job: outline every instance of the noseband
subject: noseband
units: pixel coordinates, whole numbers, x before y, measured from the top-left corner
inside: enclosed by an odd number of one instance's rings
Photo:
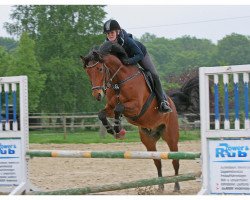
[[[105,74],[105,77],[103,81],[103,85],[101,86],[94,86],[93,85],[92,90],[97,90],[101,89],[105,92],[107,90],[108,86],[112,81],[113,79],[118,73],[123,66],[121,65],[111,78],[109,78],[110,76],[110,71],[108,67],[107,67],[105,63],[103,63],[102,66],[103,73]],[[86,66],[86,68],[91,68],[96,66],[99,62],[98,60],[97,62],[92,65],[88,66],[90,65]]]
[[[111,78],[110,77],[110,70],[106,65],[105,63],[102,63],[102,69],[104,74],[105,72],[105,77],[103,81],[103,85],[101,86],[94,86],[93,85],[92,90],[97,90],[102,89],[104,92],[105,93],[107,89],[107,88],[111,88],[111,87],[115,90],[119,90],[119,85],[120,85],[134,78],[140,74],[141,74],[140,70],[134,74],[124,80],[120,81],[120,82],[115,84],[113,83],[112,82],[115,77],[121,69],[123,66],[122,64],[115,72]],[[85,67],[87,68],[91,68],[96,66],[99,62],[98,60],[97,62],[92,65],[88,66]]]
[[[92,90],[99,90],[99,89],[102,89],[105,92],[107,88],[106,88],[106,78],[107,78],[107,75],[106,74],[109,74],[109,70],[107,67],[104,63],[102,64],[102,71],[105,73],[106,76],[105,77],[103,81],[103,85],[102,86],[94,86],[92,87]],[[91,66],[88,67],[95,67],[99,62],[97,62]],[[105,73],[107,71],[107,73]],[[105,71],[104,70],[105,69]]]

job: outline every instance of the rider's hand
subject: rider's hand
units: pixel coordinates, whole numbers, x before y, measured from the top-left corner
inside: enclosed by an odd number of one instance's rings
[[[131,64],[129,59],[128,58],[124,58],[123,60],[122,58],[122,63],[125,65],[130,65]]]

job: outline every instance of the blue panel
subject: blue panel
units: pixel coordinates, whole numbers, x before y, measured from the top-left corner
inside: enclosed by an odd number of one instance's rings
[[[219,95],[218,88],[218,84],[214,84],[214,102],[215,106],[214,104],[215,108],[215,120],[219,120]]]
[[[224,106],[225,116],[225,120],[229,120],[229,110],[228,95],[228,84],[224,84]]]
[[[244,91],[245,101],[244,99],[245,103],[245,118],[248,119],[249,119],[249,114],[248,107],[249,109],[248,100],[249,102],[248,97],[248,83],[244,83]]]
[[[239,92],[238,83],[234,83],[234,96],[235,102],[234,100],[235,115],[235,119],[238,120],[239,120]]]
[[[5,92],[5,98],[6,112],[5,110],[6,114],[5,112],[6,116],[6,122],[9,122],[9,111],[8,98],[8,92]]]
[[[0,124],[2,120],[2,93],[0,91]],[[0,85],[0,87],[1,87],[1,86]]]
[[[13,122],[16,122],[17,121],[16,116],[16,106],[17,108],[16,101],[16,91],[13,91],[12,95],[13,97]]]

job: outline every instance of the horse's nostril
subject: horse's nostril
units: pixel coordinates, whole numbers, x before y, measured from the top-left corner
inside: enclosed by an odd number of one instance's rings
[[[101,99],[101,94],[99,93],[97,97],[97,100],[100,101]]]

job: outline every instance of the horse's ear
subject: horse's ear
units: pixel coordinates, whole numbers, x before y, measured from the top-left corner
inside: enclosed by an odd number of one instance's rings
[[[81,59],[84,63],[86,58],[81,55],[80,56]]]
[[[86,64],[87,58],[81,55],[80,54],[80,58],[83,63],[83,67],[85,68],[87,63]]]
[[[103,62],[103,58],[101,54],[99,54],[101,53],[97,51],[93,51],[93,53],[94,59],[100,62]]]

